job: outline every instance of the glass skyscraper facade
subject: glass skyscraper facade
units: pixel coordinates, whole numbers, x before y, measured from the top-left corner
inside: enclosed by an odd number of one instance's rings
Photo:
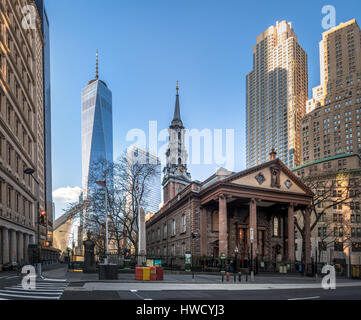
[[[138,163],[146,165],[156,165],[156,175],[146,181],[145,191],[146,190],[144,202],[144,210],[146,214],[150,212],[154,214],[159,211],[159,206],[161,202],[161,189],[162,191],[161,182],[161,163],[159,158],[145,150],[132,145],[127,152],[127,160],[131,165]]]
[[[104,159],[108,161],[113,161],[113,132],[112,109],[112,93],[108,88],[105,82],[99,79],[97,71],[96,78],[88,83],[86,87],[82,91],[82,176],[83,196],[85,200],[88,192],[88,179],[89,171],[93,163]]]

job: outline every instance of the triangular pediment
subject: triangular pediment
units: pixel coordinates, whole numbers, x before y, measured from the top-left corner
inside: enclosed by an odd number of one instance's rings
[[[281,191],[294,193],[307,194],[312,195],[312,192],[278,159],[259,166],[246,170],[235,175],[227,179],[229,183],[265,189],[269,189]]]

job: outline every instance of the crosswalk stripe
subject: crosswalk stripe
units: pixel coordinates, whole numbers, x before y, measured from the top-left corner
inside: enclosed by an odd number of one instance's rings
[[[0,293],[0,296],[13,297],[17,298],[21,298],[38,299],[42,299],[55,300],[59,300],[60,297],[54,297],[38,296],[23,295],[9,294],[4,294]]]
[[[30,288],[30,289],[46,291],[63,291],[67,288],[59,288],[53,287],[55,288],[47,287],[37,287],[37,286],[34,288]],[[11,289],[15,288],[13,289],[27,289],[21,286],[14,286],[16,287],[12,287],[11,288]],[[8,287],[5,289],[9,289],[10,287]]]
[[[45,281],[49,281],[62,283],[66,282],[66,279],[56,279],[44,278]]]
[[[32,289],[29,290],[27,289],[15,287],[16,288],[12,287],[6,287],[0,290],[0,291],[4,289],[7,290],[14,290],[28,292],[42,292],[57,293],[65,291],[63,290],[54,290]]]
[[[31,294],[36,294],[47,295],[58,296],[62,294],[56,293],[48,293],[39,291],[35,291],[29,292],[25,290],[21,291],[9,290],[0,290],[0,293],[11,293],[22,294],[26,294],[30,293]]]
[[[60,283],[58,282],[39,282],[35,284],[35,289],[27,290],[23,288],[22,284],[16,284],[16,285],[0,289],[0,300],[8,300],[13,298],[28,299],[36,299],[59,300],[62,295],[69,284],[69,282]]]

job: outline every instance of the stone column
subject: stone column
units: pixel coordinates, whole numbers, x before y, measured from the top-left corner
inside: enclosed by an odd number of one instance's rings
[[[219,252],[220,256],[223,252],[227,257],[228,255],[228,246],[227,225],[227,206],[226,197],[222,194],[219,198]]]
[[[208,241],[207,236],[207,211],[205,208],[201,207],[200,214],[200,255],[203,256],[207,256],[208,251],[207,248]]]
[[[11,262],[16,261],[17,261],[17,240],[16,231],[14,230],[10,230],[10,258]]]
[[[21,232],[18,233],[17,246],[17,260],[19,263],[24,262],[24,240],[23,233]]]
[[[2,231],[2,253],[3,251],[2,258],[2,264],[4,264],[10,262],[9,247],[9,231],[7,228],[3,228]]]
[[[257,207],[256,200],[252,198],[250,202],[249,213],[249,231],[252,227],[254,231],[253,254],[253,258],[257,257],[256,256],[257,246],[258,243],[257,239],[258,235],[257,222]],[[250,235],[250,230],[249,232],[249,237]]]
[[[29,241],[29,236],[28,234],[24,234],[24,258],[25,264],[29,263],[28,251]]]
[[[307,270],[307,266],[311,263],[311,237],[310,222],[311,224],[310,217],[310,209],[308,206],[305,211],[305,260],[306,266],[305,271]]]
[[[294,208],[293,204],[290,204],[288,208],[288,259],[292,265],[295,261],[295,253],[294,232],[294,227],[295,229],[294,220]]]

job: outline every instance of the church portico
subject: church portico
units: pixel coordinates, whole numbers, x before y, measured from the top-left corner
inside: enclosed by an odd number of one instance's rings
[[[240,190],[233,192],[229,190],[221,193],[218,198],[202,201],[202,214],[201,249],[202,255],[208,256],[212,256],[224,254],[229,257],[233,257],[236,251],[241,259],[250,259],[251,255],[251,229],[253,229],[253,257],[275,261],[286,261],[290,263],[295,263],[295,254],[294,239],[295,235],[294,220],[294,216],[298,210],[307,210],[308,202],[303,203],[298,199],[299,203],[289,202],[291,194],[284,194],[284,199],[279,199],[279,195],[276,195],[277,199],[273,199],[269,192],[265,195],[258,194],[257,197],[250,197],[239,195]]]

